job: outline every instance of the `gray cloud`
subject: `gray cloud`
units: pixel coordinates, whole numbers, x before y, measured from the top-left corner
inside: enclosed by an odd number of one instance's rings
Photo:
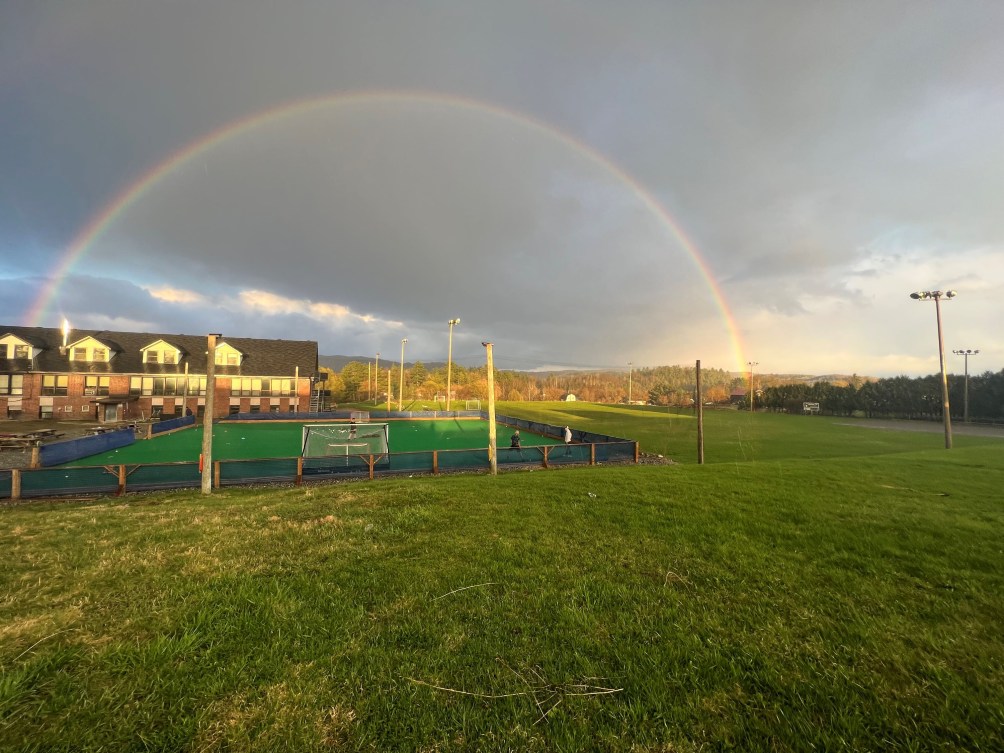
[[[930,372],[930,335],[900,299],[909,289],[960,281],[951,324],[999,366],[1004,347],[994,345],[1003,277],[1004,220],[997,206],[1004,189],[1003,5],[924,2],[814,5],[772,2],[696,4],[521,2],[498,4],[179,2],[132,5],[96,0],[80,7],[31,4],[0,9],[0,108],[0,195],[1,321],[21,321],[72,238],[118,194],[170,155],[238,119],[305,98],[374,90],[424,92],[485,103],[480,107],[393,98],[317,109],[250,129],[178,166],[115,218],[60,289],[59,308],[174,330],[205,327],[198,304],[155,300],[143,286],[170,285],[213,299],[212,315],[250,335],[317,337],[327,352],[393,348],[403,335],[387,322],[400,321],[418,357],[441,359],[446,319],[460,315],[473,359],[484,337],[528,363],[706,362],[734,369],[748,354],[770,371]],[[745,352],[737,351],[718,303],[684,246],[631,186],[576,147],[578,141],[604,155],[658,199],[691,238],[731,308]],[[248,290],[319,304],[344,306],[375,321],[331,327],[310,314],[226,308]],[[544,127],[502,113],[523,113]]]

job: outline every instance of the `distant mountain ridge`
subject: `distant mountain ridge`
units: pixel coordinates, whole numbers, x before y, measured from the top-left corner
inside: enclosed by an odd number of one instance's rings
[[[330,369],[338,374],[348,364],[352,362],[356,362],[364,364],[375,362],[375,356],[354,356],[332,355],[318,355],[318,365]],[[423,366],[429,371],[447,366],[445,362],[423,362]],[[380,363],[386,365],[390,365],[399,364],[398,360],[381,358]],[[417,361],[410,361],[405,360],[405,368],[412,368]]]

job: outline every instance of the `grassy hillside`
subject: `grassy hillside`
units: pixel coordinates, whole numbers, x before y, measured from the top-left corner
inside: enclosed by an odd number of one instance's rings
[[[18,750],[609,750],[621,751],[772,750],[999,750],[1004,748],[1004,558],[1000,543],[1004,465],[1000,441],[963,438],[951,453],[939,448],[937,435],[847,431],[832,421],[731,413],[709,420],[709,465],[592,468],[345,483],[301,488],[227,489],[207,498],[191,492],[3,508],[0,539],[7,565],[0,570],[0,748]],[[640,438],[649,450],[682,455],[690,439],[689,419],[624,408],[612,412],[562,404],[579,426]]]

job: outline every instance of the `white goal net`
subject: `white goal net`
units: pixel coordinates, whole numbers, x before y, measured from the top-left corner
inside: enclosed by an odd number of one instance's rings
[[[478,398],[473,400],[466,400],[466,410],[481,410],[481,402]]]
[[[355,422],[370,422],[370,416],[369,412],[365,411],[351,411],[350,416],[351,420]]]
[[[303,427],[301,454],[305,457],[346,457],[350,455],[372,455],[386,454],[389,450],[388,440],[389,428],[387,423],[360,423],[351,422],[334,424],[308,424]]]

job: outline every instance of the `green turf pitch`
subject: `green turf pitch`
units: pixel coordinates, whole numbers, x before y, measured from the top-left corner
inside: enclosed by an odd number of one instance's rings
[[[300,454],[303,424],[296,422],[263,422],[254,423],[220,423],[215,425],[213,436],[213,458],[219,460],[295,457]],[[488,446],[488,422],[481,420],[442,419],[436,420],[389,421],[389,448],[392,453],[420,451],[483,448]],[[80,459],[66,465],[81,466],[116,464],[134,464],[197,461],[201,452],[203,431],[198,427],[146,440],[140,440],[129,446]],[[560,444],[559,440],[521,430],[523,447]],[[513,431],[511,427],[497,424],[497,446],[508,448]]]

